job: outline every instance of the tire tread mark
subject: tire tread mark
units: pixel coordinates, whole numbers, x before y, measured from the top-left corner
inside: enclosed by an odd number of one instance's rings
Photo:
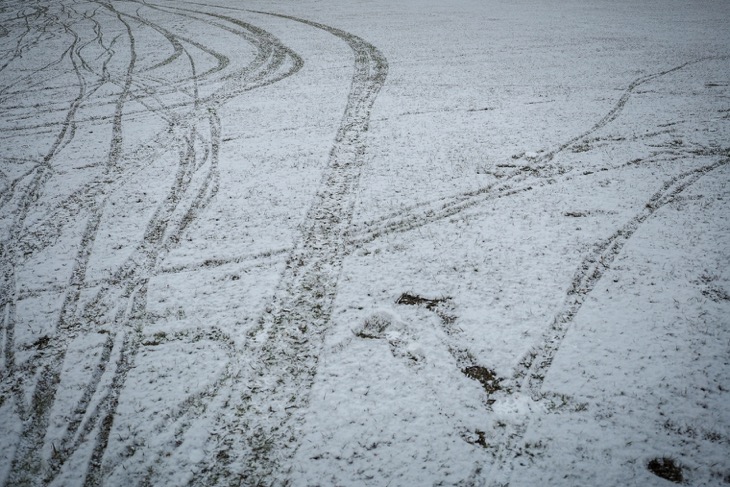
[[[56,393],[61,380],[61,371],[69,341],[57,335],[57,343],[42,369],[32,395],[30,417],[25,419],[25,423],[12,465],[9,479],[11,483],[30,484],[44,476],[41,457],[44,442]],[[81,289],[85,281],[86,270],[103,212],[103,205],[92,207],[92,213],[87,223],[72,273],[68,291],[65,297],[56,331],[64,335],[77,327],[76,313]],[[116,168],[116,164],[121,155],[121,127],[124,102],[128,95],[128,89],[120,94],[115,111],[114,124],[107,165],[107,170]],[[77,110],[84,93],[85,84],[80,73],[80,68],[75,59],[75,48],[79,41],[78,35],[74,35],[74,42],[68,51],[81,86],[77,104],[69,113],[70,120],[63,130],[46,158],[44,166],[50,169],[50,159],[59,149],[63,142],[67,128],[73,125],[72,117]],[[130,26],[118,16],[119,20],[125,25],[130,36],[130,62],[128,66],[125,87],[131,85],[131,79],[135,61],[134,42]]]
[[[68,32],[72,34],[73,40],[70,47],[64,51],[63,57],[68,56],[71,62],[78,81],[78,93],[68,108],[65,120],[48,151],[35,171],[23,196],[21,197],[14,221],[11,226],[8,240],[2,243],[0,252],[2,264],[3,281],[2,285],[3,307],[7,308],[5,324],[5,363],[7,377],[18,376],[14,353],[15,321],[17,303],[16,282],[16,269],[20,261],[20,250],[18,245],[33,203],[38,199],[45,184],[53,173],[52,160],[74,134],[73,124],[76,113],[86,93],[86,84],[80,72],[73,48],[79,41],[78,34],[67,28]],[[35,458],[37,448],[33,447],[43,440],[36,434],[29,438],[30,444],[20,448],[28,458]],[[23,419],[28,420],[23,398],[16,395],[15,399],[17,411]],[[17,449],[13,463],[17,461]]]
[[[666,181],[637,214],[607,239],[597,243],[591,253],[584,257],[568,288],[565,302],[538,343],[520,360],[513,374],[511,394],[527,394],[534,401],[541,401],[551,395],[542,391],[545,378],[566,335],[587,297],[593,290],[628,241],[649,218],[702,177],[730,163],[730,156],[683,173]],[[496,463],[490,473],[488,485],[502,485],[509,480],[512,470],[512,464],[517,458],[520,443],[527,429],[529,418],[525,422],[511,425],[504,434],[496,455]]]
[[[616,120],[636,89],[643,84],[702,62],[727,59],[729,56],[712,56],[693,60],[660,72],[640,77],[631,82],[615,105],[597,122],[587,131],[562,143],[555,149],[538,158],[538,163],[542,163],[543,167],[529,171],[518,169],[507,174],[500,182],[433,201],[417,204],[379,218],[355,225],[348,233],[349,244],[356,248],[389,234],[406,232],[456,215],[489,199],[507,196],[518,190],[515,186],[519,184],[526,187],[548,180],[565,172],[565,168],[561,168],[554,165],[545,165],[561,151],[585,139],[601,128]]]
[[[295,17],[256,11],[252,13],[270,15],[306,24],[328,32],[345,41],[355,53],[355,66],[346,106],[320,187],[302,225],[301,236],[289,257],[288,264],[269,307],[272,311],[261,316],[255,333],[265,337],[263,344],[257,346],[254,340],[248,342],[244,355],[261,369],[258,377],[252,377],[238,407],[243,416],[239,424],[221,426],[220,462],[207,467],[193,481],[193,485],[208,485],[215,479],[252,485],[267,482],[281,474],[284,460],[292,448],[289,444],[293,425],[308,403],[308,395],[316,369],[323,336],[327,330],[340,271],[345,254],[344,235],[351,222],[354,204],[353,200],[364,158],[366,133],[373,104],[386,79],[388,67],[385,57],[372,45],[358,37],[339,29]],[[226,453],[234,451],[240,456],[235,463],[243,462],[240,469]]]
[[[205,151],[205,158],[210,159],[207,174],[190,204],[179,219],[172,219],[191,183],[193,173],[202,167],[202,163],[196,162],[195,142],[199,139],[194,124],[187,138],[187,149],[170,193],[148,225],[143,243],[116,274],[113,280],[120,284],[112,287],[118,289],[121,284],[125,289],[120,297],[117,292],[103,291],[87,307],[82,315],[87,317],[82,321],[93,321],[94,317],[103,316],[111,307],[111,303],[130,298],[137,293],[129,289],[142,287],[146,289],[147,280],[159,262],[161,256],[167,248],[179,240],[179,236],[196,216],[197,212],[205,208],[216,194],[218,187],[218,155],[220,143],[220,122],[214,107],[208,107],[207,114],[210,127],[210,149]],[[103,476],[102,463],[119,397],[138,348],[137,342],[125,335],[121,352],[123,360],[117,363],[113,375],[114,386],[107,392],[99,406],[85,416],[79,435],[74,440],[74,434],[82,423],[81,418],[74,419],[63,444],[70,446],[59,453],[59,459],[52,470],[49,480],[92,431],[97,431],[93,456],[86,475],[86,484],[97,484]],[[107,364],[102,360],[102,371],[93,378],[76,410],[85,411],[91,398],[95,393],[100,378],[107,368]],[[264,76],[258,76],[251,83],[273,82],[291,74],[291,69],[279,75],[275,72],[281,64],[278,60],[268,66]],[[123,327],[126,320],[119,316],[115,321],[115,328]],[[108,360],[112,352],[106,350],[103,355]],[[194,104],[195,110],[201,105],[197,97]],[[268,36],[264,40],[270,43],[274,37]],[[193,407],[196,402],[191,400],[189,407]],[[290,51],[279,49],[285,55]],[[198,91],[195,85],[193,91],[197,95]],[[144,315],[143,309],[136,314]],[[194,63],[190,57],[193,72]],[[242,90],[251,87],[243,85]]]

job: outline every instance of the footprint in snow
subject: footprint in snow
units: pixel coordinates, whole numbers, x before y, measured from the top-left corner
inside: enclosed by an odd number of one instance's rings
[[[407,359],[412,362],[422,362],[425,357],[421,346],[415,340],[411,332],[405,323],[400,320],[390,312],[385,310],[378,310],[366,318],[356,327],[353,330],[354,335],[363,339],[377,339],[387,341],[394,356]]]

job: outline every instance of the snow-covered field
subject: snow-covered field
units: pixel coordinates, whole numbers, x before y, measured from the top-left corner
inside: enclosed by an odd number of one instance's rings
[[[1,238],[0,483],[8,486],[473,485],[727,485],[730,481],[730,3],[724,0],[453,0],[366,0],[8,1],[0,2],[0,220]]]

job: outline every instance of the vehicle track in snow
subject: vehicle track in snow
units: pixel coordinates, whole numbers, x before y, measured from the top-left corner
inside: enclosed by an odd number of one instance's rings
[[[23,208],[8,241],[14,252],[7,261],[9,276],[3,289],[6,372],[3,377],[3,391],[17,391],[16,410],[24,426],[7,481],[14,485],[40,485],[51,482],[62,472],[67,461],[81,449],[88,450],[87,444],[93,444],[85,478],[85,485],[99,485],[103,480],[104,456],[119,397],[140,345],[141,331],[146,321],[146,301],[147,283],[168,251],[177,245],[183,233],[212,200],[218,189],[218,157],[221,129],[217,111],[224,103],[246,91],[273,83],[292,75],[302,67],[301,59],[267,32],[235,19],[224,19],[233,26],[226,29],[254,45],[259,53],[253,64],[228,75],[236,84],[227,83],[203,100],[199,95],[197,71],[193,57],[183,46],[182,51],[189,63],[192,100],[174,107],[188,107],[188,119],[177,128],[173,138],[161,138],[157,150],[173,150],[181,144],[180,159],[173,183],[149,222],[142,239],[125,263],[107,279],[93,297],[81,304],[81,291],[89,288],[86,272],[108,201],[121,189],[135,171],[140,171],[156,155],[157,149],[140,162],[123,154],[124,126],[129,114],[124,105],[135,96],[137,48],[133,25],[125,19],[145,22],[118,11],[110,4],[102,4],[123,26],[127,34],[128,64],[121,80],[108,80],[122,88],[114,105],[114,113],[103,120],[111,123],[111,138],[102,179],[86,185],[66,200],[88,215],[70,281],[64,290],[66,295],[55,330],[41,350],[19,367],[14,363],[13,321],[17,297],[14,270],[23,264],[16,245],[26,234],[25,219],[52,173],[52,157],[63,149],[65,133],[72,133],[77,121],[73,119],[85,95],[78,35],[64,54],[70,57],[81,91],[67,117],[68,121],[42,166],[48,174],[45,179],[35,176],[31,188],[22,195]],[[58,389],[63,381],[62,368],[67,350],[75,335],[106,332],[97,367],[88,379],[80,399],[67,413],[68,422],[63,437],[48,445],[49,424]],[[37,375],[29,406],[25,406],[20,377]],[[95,23],[96,38],[89,42],[101,42],[100,23]],[[104,376],[111,382],[100,388]],[[163,34],[170,32],[160,27],[157,31]],[[121,38],[116,37],[117,50]]]
[[[232,97],[243,92],[279,81],[293,74],[301,68],[302,62],[294,52],[284,46],[275,38],[266,32],[236,19],[223,18],[233,24],[246,30],[226,28],[224,29],[237,34],[251,32],[246,38],[258,45],[260,54],[255,60],[253,67],[247,67],[227,78],[236,78],[237,86],[226,85],[208,99],[203,99],[200,103],[209,107],[218,107]],[[107,444],[111,425],[121,389],[134,357],[139,347],[139,337],[130,341],[125,357],[121,357],[115,378],[119,386],[111,388],[115,392],[102,422],[104,426],[97,440],[97,444],[87,477],[87,483],[93,485],[103,478],[100,469],[103,452]],[[177,230],[169,237],[169,241],[178,242],[181,234],[193,220],[196,213],[207,205],[217,190],[217,177],[212,189],[208,189],[208,180],[198,191],[196,199],[187,211],[181,216]],[[206,390],[182,400],[176,412],[166,419],[163,428],[172,428],[175,424],[179,435],[182,431],[179,423],[194,410],[204,396],[210,393]],[[213,155],[216,160],[220,141],[220,127],[213,130],[215,141]],[[292,60],[287,67],[283,65],[286,59]],[[213,384],[213,388],[220,384],[220,379]],[[154,467],[154,462],[147,461],[150,467]],[[222,28],[220,23],[210,24]],[[152,461],[160,456],[152,455]],[[163,233],[156,230],[155,234],[159,235]],[[167,221],[165,216],[160,222]],[[158,256],[157,261],[162,261]]]
[[[357,186],[366,149],[366,136],[373,104],[386,79],[388,68],[387,61],[377,48],[360,38],[342,30],[295,17],[263,12],[255,12],[302,23],[325,31],[345,41],[355,54],[354,72],[346,106],[319,189],[301,227],[301,235],[287,260],[287,266],[265,314],[261,316],[242,355],[259,372],[249,375],[242,386],[244,396],[233,400],[241,419],[235,424],[228,424],[222,415],[221,439],[214,457],[220,461],[205,467],[194,481],[194,485],[237,482],[249,485],[268,483],[286,473],[286,461],[297,447],[297,440],[292,437],[295,425],[303,421],[324,337],[327,331],[342,264],[346,255],[345,234],[351,223]]]
[[[642,76],[632,81],[611,109],[587,131],[559,144],[556,148],[542,150],[539,157],[506,174],[498,181],[484,187],[444,198],[407,207],[402,210],[365,222],[353,224],[347,233],[349,252],[353,252],[364,245],[390,234],[406,232],[456,216],[488,200],[507,197],[553,183],[561,178],[577,176],[568,169],[555,165],[546,165],[558,154],[568,148],[581,144],[597,131],[617,118],[637,88],[649,82],[696,64],[710,60],[723,59],[727,57],[707,57],[685,63],[653,74]],[[249,259],[251,257],[235,257],[184,266],[177,270],[182,271],[196,268],[221,266]],[[594,168],[587,174],[613,169],[618,166]]]
[[[541,338],[519,362],[511,379],[508,387],[510,395],[527,395],[534,403],[551,399],[551,393],[543,390],[543,384],[554,359],[582,305],[629,240],[641,226],[658,211],[677,197],[701,178],[730,163],[730,151],[725,150],[724,157],[712,163],[687,171],[668,180],[651,197],[638,213],[609,237],[596,243],[592,251],[583,258],[569,286],[565,301]],[[521,444],[530,421],[528,416],[518,422],[507,426],[503,436],[495,441],[498,446],[494,465],[489,476],[488,485],[509,485],[515,462],[522,453]]]
[[[24,401],[22,397],[17,399],[24,425],[14,458],[8,482],[12,484],[26,484],[31,485],[40,481],[42,471],[44,444],[56,392],[61,381],[61,370],[70,338],[66,336],[74,331],[81,289],[86,279],[86,271],[103,212],[103,205],[94,204],[88,210],[90,214],[84,230],[74,266],[61,309],[59,321],[56,325],[52,352],[45,357],[37,357],[31,367],[36,368],[38,374],[36,383],[32,393],[30,411],[23,411],[22,405]],[[106,175],[117,170],[117,164],[121,156],[122,132],[122,112],[129,92],[136,54],[131,27],[118,16],[127,29],[130,45],[130,59],[126,69],[124,88],[117,99],[112,127],[112,134],[105,167]],[[38,197],[37,193],[42,189],[40,183],[34,193],[26,194],[27,206]],[[74,68],[82,87],[85,84],[78,65],[74,62]],[[74,43],[71,47],[71,53],[79,39],[76,35]],[[18,225],[18,233],[23,229],[24,222]],[[18,265],[17,258],[10,262],[14,266]],[[19,235],[12,240],[18,242]]]
[[[86,477],[86,485],[96,485],[103,480],[103,459],[120,394],[127,375],[132,366],[134,358],[139,348],[141,337],[129,334],[123,338],[114,375],[113,382],[108,399],[99,409],[101,429],[96,437],[94,450]],[[194,201],[186,212],[176,216],[180,217],[176,230],[165,236],[168,219],[176,210],[179,194],[184,192],[180,184],[176,184],[176,189],[166,199],[173,204],[155,220],[155,224],[146,232],[146,240],[153,246],[152,255],[146,255],[150,265],[142,267],[141,272],[146,273],[153,263],[160,260],[159,251],[174,247],[171,243],[179,241],[179,237],[193,219],[195,213],[206,205],[215,193],[217,183],[209,190],[209,179],[201,187]],[[254,71],[248,86],[244,81],[240,88],[251,89],[251,85],[260,86],[277,81],[281,77],[277,71],[282,64],[283,56],[272,57],[268,65],[272,67],[264,71]],[[137,259],[132,258],[129,262],[133,263],[131,268],[123,269],[124,281],[133,281],[138,273],[135,267]],[[138,298],[143,304],[147,277],[138,285]],[[213,154],[216,159],[220,136],[220,129],[213,129],[215,144]],[[141,310],[136,313],[139,319],[143,319],[144,304],[134,306]],[[177,181],[186,180],[186,175],[180,174]],[[300,64],[292,63],[293,70],[299,69]],[[232,96],[235,92],[229,92],[222,99]],[[190,403],[190,397],[182,401],[182,404]],[[172,421],[179,420],[182,414],[178,414]],[[277,49],[278,52],[288,53],[288,50]],[[291,74],[292,69],[283,72],[287,75]],[[107,472],[114,465],[106,465]],[[190,167],[198,165],[191,162]],[[111,299],[112,303],[119,299]],[[166,237],[163,244],[162,236]]]
[[[584,257],[569,287],[563,308],[552,321],[549,329],[540,342],[521,362],[514,375],[518,390],[527,391],[533,399],[538,399],[545,376],[559,347],[562,342],[569,327],[585,300],[627,242],[644,222],[665,205],[672,202],[680,194],[702,177],[730,162],[730,151],[726,151],[726,158],[683,173],[670,179],[663,184],[660,190],[655,192],[638,214],[608,238],[595,244],[593,252]]]
[[[281,80],[301,69],[302,59],[268,33],[239,19],[202,10],[141,3],[135,14],[104,4],[98,8],[112,12],[126,33],[104,43],[104,23],[96,21],[96,12],[86,17],[97,36],[82,42],[72,23],[48,16],[48,7],[17,17],[23,25],[13,52],[0,60],[8,71],[21,52],[37,48],[41,39],[31,21],[65,25],[65,32],[76,39],[64,55],[34,72],[40,74],[70,61],[84,93],[66,108],[67,119],[43,125],[23,124],[16,131],[57,130],[60,139],[49,159],[9,182],[9,190],[2,193],[3,205],[13,203],[21,192],[27,217],[53,170],[53,158],[69,146],[80,124],[111,124],[112,132],[106,164],[114,181],[101,187],[95,180],[73,193],[30,232],[23,215],[7,242],[23,243],[10,248],[9,271],[4,268],[3,309],[5,341],[4,360],[13,378],[3,375],[3,391],[16,388],[22,375],[39,375],[29,408],[17,394],[19,416],[27,420],[9,482],[32,485],[58,481],[74,456],[92,444],[84,476],[86,485],[99,485],[119,463],[105,456],[120,396],[146,337],[141,331],[149,320],[146,301],[149,280],[157,274],[184,271],[190,267],[165,267],[163,259],[215,197],[219,182],[217,163],[222,128],[216,112],[226,102],[243,93]],[[241,470],[232,465],[241,459],[218,456],[218,465],[206,465],[195,483],[232,482],[241,474],[249,485],[286,473],[286,458],[296,449],[295,428],[303,420],[323,338],[326,334],[343,261],[352,251],[383,236],[442,221],[493,198],[507,197],[552,182],[565,168],[550,164],[561,151],[580,143],[618,117],[637,86],[693,64],[689,63],[633,81],[612,109],[588,131],[556,146],[489,187],[410,207],[401,212],[352,226],[353,208],[366,146],[365,140],[371,109],[387,75],[387,61],[374,46],[347,32],[299,18],[256,11],[323,30],[347,42],[355,54],[355,71],[346,107],[322,181],[293,250],[285,248],[230,260],[207,259],[198,267],[212,267],[243,262],[249,265],[288,253],[288,266],[244,353],[242,368],[253,365],[257,372],[230,370],[209,386],[181,400],[168,420],[157,423],[157,430],[174,430],[178,438],[186,428],[185,423],[227,385],[250,386],[249,394],[232,401],[244,418],[233,425],[221,418],[221,430],[228,429],[216,452],[237,451],[245,461]],[[111,196],[169,147],[181,150],[173,180],[128,259],[109,277],[91,282],[86,273]],[[14,269],[26,262],[27,242],[38,236],[42,242],[31,249],[31,254],[57,241],[59,217],[78,214],[88,218],[68,285],[19,291]],[[72,412],[64,434],[48,456],[49,419],[62,376],[63,359],[75,333],[106,333],[98,362]],[[17,300],[35,293],[66,291],[56,336],[20,369],[15,362],[14,323]],[[145,18],[143,9],[155,9],[165,15],[174,14],[236,36],[255,47],[257,54],[250,66],[229,66],[230,60],[216,50]],[[515,376],[516,390],[541,399],[543,378],[569,325],[582,303],[570,295],[556,321],[567,320],[563,329],[553,327],[533,355],[524,359]],[[698,178],[728,161],[723,161],[676,177],[651,199],[651,205],[611,238],[597,245],[595,259],[613,257],[642,222]],[[151,139],[153,147],[125,153],[125,124],[132,116],[149,114],[175,123],[189,116],[172,134],[160,133]],[[167,39],[172,53],[151,66],[137,70],[135,52],[143,48],[136,29],[143,25]],[[603,272],[587,257],[573,282],[572,289],[593,288]],[[457,336],[446,341],[460,367],[475,367],[476,361]],[[190,73],[169,83],[154,74],[160,68],[185,61]],[[0,104],[32,92],[23,89],[30,76],[19,79],[0,93]],[[129,68],[118,77],[108,74],[118,50],[130,48]],[[193,47],[217,59],[218,65],[198,73]],[[129,460],[153,468],[163,453],[148,449]],[[87,47],[97,45],[106,53],[100,69],[84,56]],[[224,334],[212,333],[206,336],[222,345],[231,361],[237,352]],[[112,111],[99,116],[79,116],[80,108],[112,106]],[[119,91],[91,101],[92,96],[103,83],[115,84]],[[224,84],[207,97],[200,94],[201,86]],[[83,14],[63,7],[66,17]],[[81,301],[82,292],[94,292],[88,301]],[[154,470],[144,480],[154,484]],[[169,340],[188,339],[182,335]]]
[[[195,73],[196,81],[201,87],[225,82],[227,86],[218,88],[209,94],[201,96],[200,103],[221,103],[242,92],[262,87],[277,81],[269,76],[269,72],[288,60],[293,64],[290,71],[295,72],[301,68],[301,59],[286,46],[270,49],[276,43],[270,34],[250,24],[234,18],[207,12],[175,7],[136,2],[148,9],[205,23],[215,29],[232,33],[258,48],[258,53],[248,65],[227,69],[231,63],[228,57],[188,37],[175,34],[162,26],[150,22],[136,14],[118,11],[119,16],[139,24],[156,31],[166,39],[173,48],[173,55],[136,73],[129,91],[129,99],[141,104],[143,108],[129,108],[125,110],[125,117],[155,113],[161,116],[174,110],[191,106],[192,99],[181,101],[174,100],[167,102],[163,100],[170,95],[183,94],[186,99],[192,95],[184,90],[194,81],[190,77],[172,80],[152,76],[149,72],[165,66],[182,55],[184,45],[194,46],[217,60],[216,65],[201,73]],[[91,73],[109,83],[124,85],[109,77],[105,64],[101,72],[84,66]],[[16,124],[12,131],[24,131],[46,128],[54,124]],[[117,114],[79,118],[78,123],[97,123],[107,121]],[[116,102],[108,98],[102,98],[87,106],[102,105]],[[26,95],[27,89],[14,95]],[[214,22],[209,19],[218,19],[226,22]],[[19,109],[27,108],[21,105]]]
[[[649,82],[705,61],[728,59],[728,56],[714,56],[693,60],[653,74],[642,76],[631,82],[611,109],[587,131],[558,144],[554,149],[543,149],[537,158],[522,162],[519,167],[507,173],[499,180],[484,187],[404,208],[396,212],[369,221],[354,224],[348,233],[348,244],[356,249],[365,244],[394,233],[402,233],[453,217],[491,199],[507,197],[520,192],[528,191],[538,186],[548,184],[570,172],[570,169],[558,164],[550,164],[557,155],[566,149],[582,143],[599,130],[617,119],[637,88]],[[602,169],[590,168],[594,173]]]
[[[25,191],[14,208],[14,217],[7,236],[2,243],[2,262],[3,284],[0,294],[2,298],[2,307],[6,309],[5,331],[6,335],[5,346],[5,368],[9,376],[15,371],[14,348],[15,327],[14,318],[16,314],[15,310],[17,303],[15,298],[16,276],[16,267],[21,260],[21,251],[19,245],[29,213],[35,201],[39,198],[44,185],[53,174],[52,160],[73,138],[75,134],[74,125],[74,118],[87,91],[87,86],[79,72],[78,61],[74,55],[74,48],[79,40],[78,35],[71,31],[72,40],[70,47],[62,54],[61,59],[68,58],[79,82],[77,95],[71,102],[66,114],[65,118],[48,151],[39,163],[26,173],[30,179],[24,187]],[[9,198],[3,197],[3,204],[7,203]],[[12,196],[13,185],[8,193]]]
[[[230,83],[230,79],[236,79],[237,92],[228,86],[194,102],[167,106],[165,111],[155,109],[154,113],[165,119],[174,119],[176,124],[181,124],[181,116],[177,115],[172,111],[182,106],[193,104],[197,106],[194,110],[200,111],[200,107],[205,106],[214,109],[233,97],[242,92],[268,85],[294,73],[301,68],[302,63],[298,56],[265,32],[243,22],[228,18],[235,25],[244,29],[224,28],[228,31],[240,36],[258,47],[259,54],[252,63],[218,80]],[[45,222],[46,226],[57,225],[59,213],[72,214],[79,202],[88,202],[98,190],[99,184],[95,181],[69,196],[67,200],[61,203],[61,209],[51,213]],[[291,59],[291,66],[282,72],[282,76],[270,76],[277,70],[281,68],[283,62],[287,59]],[[123,176],[127,177],[135,173],[129,169],[129,163],[126,163]],[[172,35],[169,31],[156,26],[157,31],[163,32],[167,38]],[[132,17],[125,15],[141,23],[150,24],[143,19],[136,16]],[[34,233],[53,234],[53,231],[45,230],[41,228]],[[214,27],[223,28],[219,23],[212,24],[205,22]],[[166,134],[161,134],[163,139],[169,139]],[[127,111],[126,116],[135,115]],[[164,145],[163,141],[155,145]],[[104,120],[96,119],[97,123]],[[138,96],[134,101],[140,101]],[[190,14],[181,14],[186,17]]]

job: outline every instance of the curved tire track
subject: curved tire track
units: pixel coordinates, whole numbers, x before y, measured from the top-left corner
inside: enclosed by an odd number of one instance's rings
[[[237,414],[242,414],[241,419],[232,425],[223,417],[218,429],[222,438],[216,457],[219,461],[203,470],[193,483],[199,485],[237,481],[249,486],[268,483],[285,473],[285,462],[297,448],[292,433],[309,403],[309,392],[315,375],[323,338],[328,328],[342,263],[347,252],[345,237],[352,218],[355,194],[364,160],[366,134],[373,104],[386,79],[388,68],[387,61],[377,48],[358,37],[339,29],[295,17],[264,12],[255,12],[298,22],[323,30],[345,41],[355,53],[354,72],[346,106],[320,187],[303,223],[301,236],[289,257],[286,269],[265,315],[260,318],[258,328],[252,333],[260,335],[263,341],[251,340],[243,354],[259,372],[256,376],[248,378],[243,397],[237,400]],[[228,452],[236,452],[239,458],[229,458]]]
[[[608,238],[596,244],[592,253],[584,257],[568,289],[566,299],[561,310],[554,318],[539,342],[521,359],[513,375],[510,394],[527,394],[535,403],[551,396],[542,390],[545,378],[560,347],[576,316],[587,298],[626,243],[650,217],[702,177],[723,166],[730,163],[730,157],[712,163],[683,173],[666,181],[658,191],[652,195],[640,212]],[[508,427],[501,441],[497,441],[500,446],[497,452],[494,466],[489,478],[489,485],[505,485],[509,483],[513,465],[519,454],[519,448],[529,423],[529,417],[522,423],[518,423]]]
[[[587,131],[562,143],[558,147],[547,152],[534,161],[534,166],[526,166],[512,171],[499,181],[478,189],[469,191],[434,201],[415,205],[367,222],[354,225],[348,233],[348,245],[358,248],[381,237],[389,234],[406,232],[454,216],[490,199],[500,198],[531,189],[533,185],[544,184],[552,178],[567,173],[568,169],[560,166],[548,164],[554,157],[567,148],[583,141],[600,129],[617,119],[637,88],[649,82],[699,63],[713,60],[728,59],[726,55],[700,58],[656,73],[640,77],[632,81],[608,113],[607,113]]]
[[[241,22],[233,22],[237,27],[227,29],[252,43],[259,52],[254,64],[230,75],[238,81],[236,86],[227,85],[205,100],[199,98],[194,58],[184,49],[192,71],[193,102],[179,106],[191,106],[191,116],[177,133],[185,134],[182,143],[188,147],[182,151],[177,176],[168,194],[149,223],[143,240],[127,261],[90,301],[79,310],[80,294],[86,283],[86,270],[106,204],[115,190],[97,182],[90,184],[80,194],[72,195],[90,215],[82,240],[51,348],[35,355],[28,366],[31,371],[39,370],[29,410],[24,409],[22,400],[16,401],[25,424],[7,482],[34,485],[52,482],[75,451],[90,441],[95,445],[86,476],[87,485],[99,484],[103,478],[103,461],[120,394],[139,347],[139,335],[135,330],[142,327],[146,319],[146,284],[167,251],[175,246],[183,233],[212,200],[218,189],[218,157],[221,129],[216,108],[240,93],[284,79],[302,67],[301,59],[267,32]],[[47,468],[42,465],[50,416],[62,378],[62,368],[67,350],[74,335],[88,333],[102,324],[112,328],[102,350],[98,369],[91,375],[80,400],[72,410],[64,436],[54,448]],[[123,17],[130,17],[104,2],[104,6],[124,26],[131,55],[111,118],[112,132],[104,179],[125,179],[129,168],[121,165],[124,121],[127,116],[126,102],[134,97],[136,52],[134,27]],[[6,360],[12,362],[13,353],[11,322],[14,316],[14,309],[5,309]],[[80,57],[79,36],[64,53],[71,56],[82,89],[85,85],[76,57]],[[209,137],[202,137],[196,126],[199,121],[209,124]],[[98,389],[102,376],[111,374],[111,387]],[[35,200],[32,193],[26,193],[24,199],[29,210]],[[53,146],[52,155],[61,150],[65,144],[60,140]],[[83,91],[79,96],[70,117],[75,114],[83,98]],[[70,121],[62,130],[72,133],[73,125]],[[95,40],[101,44],[102,34],[98,27]],[[101,189],[105,189],[102,201],[98,201]],[[14,369],[13,375],[25,372]],[[114,311],[121,303],[121,312]],[[176,150],[174,144],[166,150]],[[122,44],[118,37],[113,43]],[[18,233],[24,225],[17,225]]]
[[[40,366],[40,372],[32,394],[31,407],[28,417],[23,418],[25,422],[12,464],[9,480],[10,483],[22,485],[38,482],[43,470],[42,451],[56,393],[61,380],[61,370],[68,345],[68,338],[64,336],[54,348],[45,364]],[[79,301],[81,288],[86,278],[86,271],[103,212],[103,205],[99,206],[94,205],[86,226],[62,308],[60,318],[55,330],[57,337],[65,335],[75,327],[77,306]],[[130,48],[130,60],[126,70],[125,88],[119,96],[116,106],[109,152],[106,167],[107,171],[114,170],[121,155],[122,134],[121,129],[124,105],[129,94],[136,56],[133,33],[130,26],[118,15],[119,20],[125,25],[129,36]],[[75,72],[79,78],[81,87],[85,87],[78,64],[74,61]],[[36,197],[30,192],[26,197],[28,209]],[[76,34],[74,42],[68,51],[74,54],[79,38]],[[45,165],[50,169],[50,157]],[[42,188],[39,180],[36,192]],[[17,258],[12,264],[17,266]],[[23,230],[20,224],[18,232]]]

